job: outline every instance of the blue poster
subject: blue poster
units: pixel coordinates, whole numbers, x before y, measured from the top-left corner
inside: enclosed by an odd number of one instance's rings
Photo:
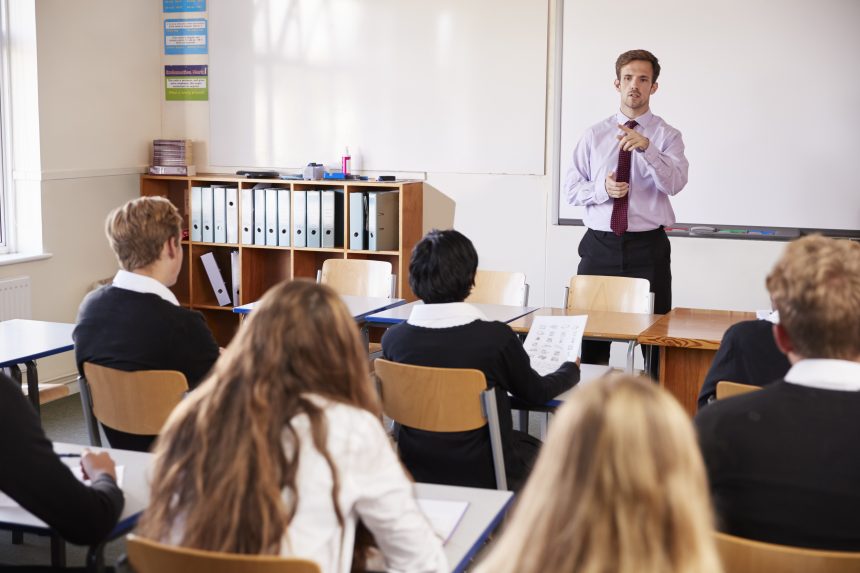
[[[206,0],[163,0],[163,12],[168,13],[195,12],[204,12],[206,9]]]
[[[164,53],[167,55],[208,54],[208,35],[207,20],[203,17],[193,19],[168,19],[164,21]]]

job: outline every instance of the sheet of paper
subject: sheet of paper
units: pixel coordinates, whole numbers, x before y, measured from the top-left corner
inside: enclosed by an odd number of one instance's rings
[[[0,507],[12,508],[19,507],[18,503],[4,493],[0,491]],[[88,485],[90,484],[90,480],[85,480],[79,464],[74,466],[69,466],[72,472],[78,480]],[[124,465],[116,466],[117,484],[122,489],[124,474]]]
[[[532,368],[540,374],[545,375],[556,371],[561,364],[568,361],[574,362],[580,354],[583,336],[588,315],[577,315],[573,316],[535,316],[527,337],[524,343],[524,347],[530,358]]]
[[[428,519],[435,532],[447,543],[466,511],[470,502],[462,501],[454,501],[423,499],[419,498],[418,501],[419,506]]]

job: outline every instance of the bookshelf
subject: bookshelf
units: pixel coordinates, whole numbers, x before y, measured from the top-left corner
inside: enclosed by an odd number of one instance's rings
[[[191,188],[195,186],[234,185],[241,191],[262,183],[271,188],[287,189],[291,191],[322,190],[343,191],[337,196],[343,203],[344,246],[334,248],[284,247],[246,244],[238,243],[227,244],[182,240],[184,258],[183,267],[173,290],[182,306],[201,311],[220,345],[227,345],[239,326],[239,315],[233,313],[233,307],[218,305],[200,258],[205,253],[212,252],[228,284],[230,280],[230,251],[239,251],[240,285],[240,305],[256,301],[272,286],[283,280],[302,278],[314,280],[324,261],[333,258],[382,260],[390,262],[397,277],[397,296],[409,300],[416,300],[408,281],[408,264],[412,249],[422,236],[423,222],[423,183],[418,181],[376,182],[350,181],[287,181],[267,179],[250,179],[230,175],[204,174],[196,176],[173,176],[141,175],[141,196],[163,196],[177,206],[183,218],[183,229],[189,229]],[[349,250],[349,194],[372,191],[399,191],[399,249],[385,251]],[[241,223],[243,206],[240,200],[237,225]]]

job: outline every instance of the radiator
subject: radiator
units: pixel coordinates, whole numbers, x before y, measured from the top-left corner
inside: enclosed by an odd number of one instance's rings
[[[0,280],[0,321],[18,318],[27,319],[31,319],[31,290],[30,277],[26,276]]]

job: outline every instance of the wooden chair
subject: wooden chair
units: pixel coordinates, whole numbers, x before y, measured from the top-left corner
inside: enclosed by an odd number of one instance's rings
[[[347,259],[328,259],[323,262],[322,269],[318,272],[317,282],[328,286],[341,295],[389,298],[396,297],[396,275],[392,274],[392,264],[386,261]]]
[[[569,309],[574,308],[592,310],[650,314],[653,310],[653,296],[650,290],[649,280],[636,278],[607,276],[576,275],[570,278],[569,286],[565,288],[565,307]]]
[[[726,573],[860,573],[860,552],[844,552],[808,549],[767,543],[746,539],[723,533],[716,533],[716,544]]]
[[[381,358],[374,361],[376,377],[379,381],[384,413],[398,424],[421,430],[435,432],[458,432],[475,430],[488,425],[490,437],[497,489],[507,491],[507,484],[495,392],[488,388],[483,371],[469,369],[433,368],[396,363]]]
[[[79,378],[83,408],[92,446],[102,446],[97,421],[119,431],[141,435],[157,435],[172,411],[189,389],[184,373],[167,370],[155,370],[127,372],[86,362],[84,366],[84,377]]]
[[[211,573],[320,573],[320,568],[315,562],[298,558],[288,558],[271,555],[257,555],[235,554],[178,547],[163,544],[131,534],[127,539],[127,554],[129,563],[136,573],[182,573],[200,571]]]
[[[38,387],[40,406],[50,402],[69,396],[71,392],[66,384],[39,384]],[[24,394],[28,396],[27,387],[24,384],[23,389]]]
[[[517,272],[490,271],[478,269],[475,278],[475,284],[466,302],[520,306],[526,306],[528,301],[529,286],[526,282],[525,273]]]
[[[716,386],[716,399],[718,400],[735,396],[742,395],[747,393],[756,391],[762,388],[758,386],[728,381],[723,381],[719,381]]]

